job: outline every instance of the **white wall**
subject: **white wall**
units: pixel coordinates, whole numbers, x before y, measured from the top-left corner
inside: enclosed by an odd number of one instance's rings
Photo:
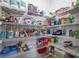
[[[48,15],[49,10],[50,12],[51,5],[51,1],[53,0],[25,0],[27,5],[29,3],[30,3],[38,7],[39,10],[43,10],[47,13],[45,14]]]
[[[53,12],[61,8],[62,7],[67,7],[72,5],[70,4],[74,1],[77,1],[75,0],[52,0],[51,8],[51,12]]]
[[[62,7],[71,6],[71,3],[76,0],[25,0],[27,5],[29,3],[33,4],[39,8],[37,9],[44,10],[46,13],[46,15],[49,15],[49,12],[53,12],[61,8]]]

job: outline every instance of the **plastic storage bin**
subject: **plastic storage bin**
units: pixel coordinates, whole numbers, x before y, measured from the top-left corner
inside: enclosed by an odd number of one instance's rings
[[[55,48],[55,53],[54,57],[57,58],[64,58],[66,54],[65,52]]]
[[[3,38],[4,41],[6,38],[7,32],[6,31],[2,31],[1,33],[1,37]]]
[[[11,7],[16,8],[18,8],[18,0],[10,0],[10,3]]]
[[[22,0],[20,0],[20,9],[25,11],[26,7],[26,3]]]
[[[2,6],[6,6],[6,7],[10,6],[10,0],[0,0],[0,2]]]

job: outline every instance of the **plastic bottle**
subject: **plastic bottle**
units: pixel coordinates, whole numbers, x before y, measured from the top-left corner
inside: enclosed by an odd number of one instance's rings
[[[51,40],[51,41],[53,44],[57,43],[57,38],[56,37],[52,37]]]
[[[15,37],[19,37],[19,33],[20,35],[19,30],[17,27],[17,30],[15,32]]]
[[[67,24],[68,23],[72,23],[73,22],[73,18],[71,14],[70,13],[66,19]]]
[[[54,23],[53,21],[54,25],[59,25],[59,19],[54,19]]]
[[[47,29],[47,34],[51,34],[51,33],[50,29]]]
[[[76,6],[79,6],[79,0],[76,0]]]
[[[7,33],[6,32],[4,29],[1,33],[1,36],[4,41],[6,38]]]
[[[76,39],[78,39],[79,33],[77,30],[73,32],[75,40]]]
[[[8,38],[13,38],[14,37],[14,33],[12,29],[12,25],[11,28],[8,32]]]
[[[65,18],[61,18],[63,19],[60,19],[60,24],[63,25],[65,24]]]

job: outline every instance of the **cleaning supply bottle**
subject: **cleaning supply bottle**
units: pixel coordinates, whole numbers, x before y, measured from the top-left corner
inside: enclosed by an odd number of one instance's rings
[[[55,18],[53,22],[55,26],[56,25],[59,25],[59,19],[57,19]]]
[[[47,29],[47,34],[51,34],[51,33],[50,29]]]
[[[69,23],[73,23],[73,16],[70,14],[69,14],[66,19],[66,23],[68,24]]]
[[[73,32],[75,40],[76,39],[78,39],[79,33],[77,30]]]
[[[12,29],[12,25],[11,28],[8,32],[8,38],[13,38],[14,37],[14,33]]]
[[[47,19],[48,21],[48,25],[51,26],[51,19]]]
[[[51,40],[51,41],[53,44],[57,43],[57,38],[56,37],[52,37]]]
[[[69,36],[72,37],[73,37],[73,31],[71,30],[69,30]]]
[[[15,37],[17,37],[18,39],[20,32],[19,34],[19,29],[17,27],[17,30],[15,32]]]
[[[5,27],[4,25],[1,29],[1,33],[0,33],[2,40],[5,40],[7,37],[6,25]]]
[[[3,40],[5,40],[7,36],[6,37],[7,33],[4,29],[1,33],[1,36]]]
[[[79,8],[79,0],[76,0],[76,6],[78,6]]]
[[[60,19],[60,24],[63,25],[65,24],[65,18],[61,18],[63,19]]]

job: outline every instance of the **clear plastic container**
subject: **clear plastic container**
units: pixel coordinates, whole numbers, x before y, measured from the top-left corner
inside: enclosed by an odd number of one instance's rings
[[[10,3],[11,7],[16,8],[18,8],[18,0],[10,0]]]

